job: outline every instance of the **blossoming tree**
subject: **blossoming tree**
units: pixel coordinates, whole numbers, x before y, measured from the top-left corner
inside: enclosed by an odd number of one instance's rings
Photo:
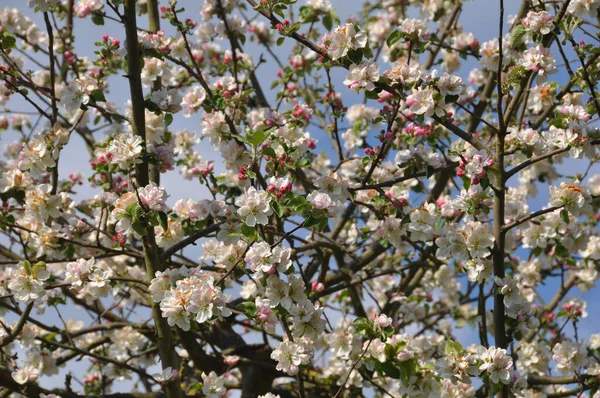
[[[523,0],[516,16],[505,15],[503,0],[488,3],[498,20],[496,39],[481,43],[461,26],[462,0],[370,0],[352,19],[342,22],[328,0],[204,0],[198,14],[173,0],[28,0],[28,8],[0,10],[0,125],[4,150],[0,165],[0,392],[5,396],[50,397],[116,396],[123,397],[185,396],[300,397],[540,397],[597,396],[600,371],[600,335],[577,327],[587,315],[583,294],[594,289],[600,257],[599,216],[600,175],[594,173],[600,135],[593,122],[600,114],[598,24],[600,0]],[[89,151],[91,175],[58,173],[75,139],[82,139]],[[169,197],[163,182],[178,171],[189,182],[188,197]],[[111,25],[103,37],[74,37],[76,25]],[[95,42],[93,54],[78,52],[80,41]],[[182,131],[176,127],[185,117],[196,129]],[[213,150],[223,162],[206,160]],[[84,363],[83,379],[72,373]],[[115,95],[120,85],[129,96]],[[83,198],[76,189],[95,193]],[[280,71],[268,74],[269,63]]]

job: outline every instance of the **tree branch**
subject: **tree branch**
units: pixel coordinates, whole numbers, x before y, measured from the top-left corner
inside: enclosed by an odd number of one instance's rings
[[[126,34],[126,39],[128,70],[128,74],[132,104],[132,130],[146,143],[144,98],[142,88],[140,54],[137,35],[136,12],[136,0],[124,0],[124,15]],[[162,368],[179,369],[179,359],[175,350],[171,329],[163,317],[158,303],[152,302],[152,311],[157,336],[156,343],[158,345]],[[153,278],[156,272],[161,270],[161,264],[159,260],[159,254],[155,239],[153,227],[146,227],[146,235],[142,239],[146,269],[146,277],[149,283]],[[149,172],[147,154],[141,163],[136,166],[136,177],[139,185],[143,187],[149,184]],[[182,392],[179,383],[168,383],[164,386],[168,398],[178,398],[182,396]]]

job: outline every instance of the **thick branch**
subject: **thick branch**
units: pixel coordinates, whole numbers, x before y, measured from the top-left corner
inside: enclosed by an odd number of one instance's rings
[[[553,212],[554,211],[561,208],[561,206],[554,206],[552,207],[537,211],[526,216],[518,220],[517,220],[510,224],[508,224],[502,227],[502,230],[504,233],[530,220],[542,215]]]
[[[25,310],[22,314],[17,324],[7,337],[6,335],[0,342],[0,348],[4,347],[9,344],[17,338],[23,329],[26,323],[28,317],[33,307],[34,301],[28,304]]]
[[[136,14],[135,0],[125,0],[124,5],[125,11],[124,15],[126,32],[127,58],[133,118],[132,131],[146,141],[145,126],[145,116],[144,99],[141,81],[141,68],[139,47],[137,35]],[[163,369],[170,367],[174,369],[179,369],[179,360],[175,350],[171,329],[164,318],[157,303],[152,303],[152,311],[154,320],[161,363]],[[149,281],[153,278],[156,272],[161,270],[159,260],[158,248],[155,241],[153,227],[149,225],[146,229],[146,235],[142,239],[146,269],[146,276]],[[136,168],[137,183],[144,187],[149,183],[148,162],[146,157]],[[182,392],[179,383],[168,383],[165,387],[168,398],[178,398],[182,396]]]
[[[177,243],[170,247],[166,250],[160,256],[160,262],[163,263],[169,259],[172,255],[190,245],[194,244],[197,240],[207,236],[212,232],[216,232],[223,223],[221,222],[212,225],[204,229],[195,232],[181,241]]]

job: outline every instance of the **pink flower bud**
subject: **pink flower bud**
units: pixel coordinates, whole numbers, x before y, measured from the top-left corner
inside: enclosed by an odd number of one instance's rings
[[[311,286],[311,290],[314,292],[322,292],[324,289],[325,288],[323,284],[319,282],[315,281],[313,281]]]

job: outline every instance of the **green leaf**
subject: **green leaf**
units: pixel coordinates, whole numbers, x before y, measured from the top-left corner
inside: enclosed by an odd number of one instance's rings
[[[322,217],[319,223],[318,223],[316,227],[317,227],[318,231],[323,231],[327,226],[329,222],[329,219],[326,217]]]
[[[281,8],[275,8],[273,11],[282,18],[285,18],[285,15]]]
[[[324,15],[322,19],[322,22],[325,28],[329,31],[331,31],[333,27],[333,20],[331,16],[332,15]]]
[[[491,383],[491,381],[489,382],[491,385],[491,396],[495,396],[500,393],[504,390],[504,386],[501,382],[497,383]]]
[[[485,177],[480,180],[480,184],[482,188],[484,190],[488,188],[490,184],[489,178]]]
[[[297,161],[297,167],[302,168],[308,168],[311,166],[311,162],[309,159],[305,158],[302,158]]]
[[[256,232],[254,227],[251,227],[243,223],[241,227],[241,230],[244,236],[250,239],[254,239],[255,235],[256,237]]]
[[[302,196],[296,195],[288,199],[286,205],[293,208],[298,212],[297,208],[302,206],[307,203],[306,199]]]
[[[531,252],[533,257],[538,257],[542,254],[543,250],[542,248],[538,247]]]
[[[67,258],[71,258],[74,256],[75,250],[74,246],[72,244],[68,244],[66,249],[65,252],[65,257]]]
[[[66,305],[66,301],[63,297],[57,296],[55,297],[53,297],[48,300],[48,305],[52,306],[56,306],[60,304],[64,305],[65,303]]]
[[[94,14],[92,17],[92,21],[95,25],[99,25],[100,26],[104,25],[104,16],[100,14]]]
[[[458,342],[454,342],[453,340],[449,339],[448,339],[446,343],[445,350],[445,354],[451,356],[455,356],[461,353],[462,353],[463,349],[462,345]]]
[[[394,346],[390,344],[386,344],[384,351],[386,355],[387,358],[394,358],[397,352],[395,347]]]
[[[215,106],[220,110],[222,110],[226,108],[227,107],[227,103],[225,102],[224,98],[219,96],[215,100]]]
[[[145,106],[149,111],[154,113],[156,114],[160,114],[160,110],[157,105],[153,102],[151,100],[147,99],[145,102]]]
[[[360,333],[363,332],[371,334],[372,332],[372,325],[367,318],[361,317],[359,317],[355,319],[353,323],[355,330],[356,333]]]
[[[57,332],[53,332],[48,334],[43,337],[45,340],[49,341],[53,342],[52,341],[56,342],[57,341],[56,336],[57,338],[58,334]]]
[[[39,262],[38,262],[33,266],[31,270],[31,274],[35,276],[42,270],[45,270],[46,268],[46,263],[42,261],[41,261]]]
[[[277,157],[277,155],[274,149],[270,147],[267,147],[262,150],[262,154],[271,158],[276,159]]]
[[[379,92],[376,90],[372,90],[370,91],[365,91],[365,94],[366,98],[376,100],[380,99],[379,98]]]
[[[471,185],[471,180],[468,178],[464,177],[462,178],[464,189],[468,191]]]
[[[560,212],[560,218],[567,224],[569,224],[570,219],[569,218],[569,214],[567,210],[563,208]]]
[[[138,219],[142,211],[138,203],[134,202],[135,203],[132,203],[126,207],[126,211],[131,217],[131,218],[135,220]]]
[[[383,373],[387,376],[392,378],[393,379],[400,379],[402,375],[401,372],[400,368],[395,365],[394,363],[389,362],[386,362],[378,364],[378,366]]]
[[[446,104],[451,104],[456,103],[459,97],[459,95],[447,95],[446,94],[445,99]]]
[[[158,212],[159,218],[160,218],[160,222],[162,227],[165,232],[168,230],[168,217],[166,213],[161,211],[162,212]]]
[[[524,25],[520,24],[519,24],[513,28],[511,32],[511,37],[510,41],[511,47],[516,49],[517,48],[521,47],[524,43],[523,42],[524,37],[527,33],[527,29]]]
[[[199,382],[190,386],[188,391],[187,392],[188,395],[193,396],[200,396],[204,395],[201,393],[203,387],[204,387],[203,383]]]
[[[364,168],[368,168],[367,167],[369,164],[371,160],[370,157],[366,156],[364,157],[363,157],[361,161]]]
[[[285,210],[283,206],[281,206],[278,202],[274,201],[272,201],[271,204],[271,206],[276,215],[280,218],[282,218],[284,214]]]
[[[96,89],[91,92],[91,96],[93,97],[96,102],[106,102],[106,99],[102,90],[98,89]]]
[[[402,32],[398,31],[400,30],[396,30],[390,34],[386,41],[386,42],[389,48],[390,47],[392,46],[402,38]]]
[[[166,127],[168,127],[172,124],[173,120],[173,115],[171,114],[166,114],[164,118]]]
[[[360,64],[362,60],[363,54],[361,50],[362,49],[348,50],[348,58],[352,63],[356,64]]]
[[[252,318],[256,316],[258,312],[256,305],[252,302],[243,302],[238,305],[239,309],[245,313],[248,317]]]
[[[277,38],[276,44],[277,46],[281,46],[284,42],[285,40],[285,36],[284,36]]]
[[[565,246],[560,243],[558,243],[555,248],[554,256],[561,257],[567,257],[569,256],[569,252]]]
[[[325,217],[317,217],[310,215],[311,216],[307,217],[303,225],[304,227],[309,228],[314,226],[318,226],[322,224],[323,222],[323,218]]]
[[[132,224],[132,226],[133,230],[138,234],[141,236],[145,236],[147,233],[147,231],[145,227],[138,221],[137,221]]]
[[[14,36],[10,35],[7,31],[3,31],[1,36],[0,37],[0,42],[1,48],[5,50],[9,49],[16,48],[16,40]]]
[[[247,129],[245,138],[247,143],[257,146],[261,145],[270,135],[270,132],[266,131],[259,130],[257,131],[248,130]]]
[[[418,371],[417,370],[418,362],[414,359],[408,359],[410,360],[400,362],[399,367],[401,374],[401,378],[404,384],[408,384],[410,380],[413,376],[417,375]]]
[[[307,217],[303,224],[304,227],[309,228],[318,224],[318,219],[315,217],[311,216]]]
[[[28,260],[24,260],[23,262],[23,266],[25,270],[25,271],[28,275],[32,275],[31,274],[32,267],[31,264]]]

